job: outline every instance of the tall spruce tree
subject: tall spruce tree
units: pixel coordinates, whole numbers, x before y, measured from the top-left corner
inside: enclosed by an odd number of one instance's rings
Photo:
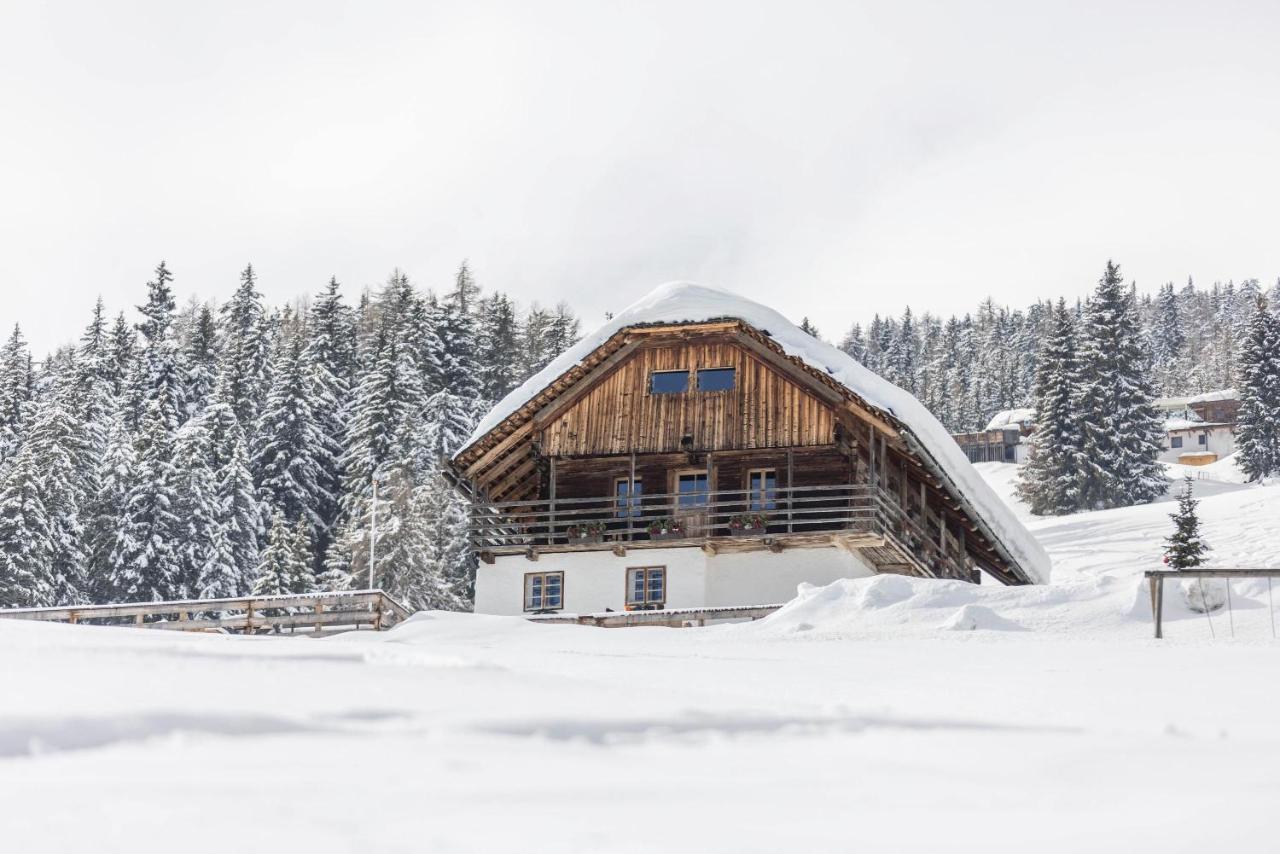
[[[305,523],[311,539],[328,531],[324,514],[334,497],[324,486],[325,477],[336,469],[330,443],[317,416],[314,398],[315,384],[304,358],[302,335],[298,333],[278,351],[273,372],[275,382],[265,401],[257,430],[251,467],[257,474],[260,497],[290,524]]]
[[[1119,266],[1110,261],[1085,311],[1080,347],[1081,385],[1076,405],[1083,438],[1078,460],[1080,506],[1091,509],[1115,507],[1150,501],[1167,491],[1167,482],[1158,458],[1164,439],[1163,424],[1153,403],[1155,397],[1149,375],[1150,359],[1137,316],[1132,292],[1123,285]]]
[[[28,405],[33,395],[33,380],[30,355],[19,326],[15,324],[11,333],[0,351],[0,462],[7,460],[16,452],[21,442]]]
[[[257,423],[261,401],[266,391],[264,379],[269,356],[268,322],[256,284],[256,274],[249,263],[240,274],[240,283],[230,299],[220,309],[222,340],[218,398],[222,402],[231,406],[240,425],[248,433]]]
[[[1280,320],[1269,310],[1266,299],[1260,296],[1255,301],[1254,312],[1238,358],[1240,374],[1238,386],[1241,403],[1236,434],[1236,454],[1239,468],[1250,480],[1255,482],[1280,473]]]
[[[170,415],[164,412],[160,400],[152,400],[143,421],[142,430],[136,441],[136,462],[129,485],[110,557],[109,586],[115,601],[158,601],[172,598],[181,585],[181,566],[177,552],[182,532],[178,516],[172,435],[167,422]]]
[[[52,545],[49,521],[39,494],[39,462],[31,452],[19,453],[0,483],[0,607],[41,607],[54,605],[58,585],[52,571]]]
[[[1082,429],[1076,407],[1080,373],[1073,316],[1066,306],[1065,300],[1060,299],[1052,314],[1050,329],[1039,354],[1034,397],[1036,428],[1027,465],[1020,472],[1019,494],[1030,506],[1032,513],[1039,515],[1059,515],[1080,509],[1078,464],[1082,451]]]

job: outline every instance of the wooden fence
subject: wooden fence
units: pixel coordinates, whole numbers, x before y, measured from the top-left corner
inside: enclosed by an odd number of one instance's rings
[[[1280,569],[1250,568],[1198,568],[1181,570],[1153,570],[1144,572],[1144,577],[1148,579],[1154,627],[1154,637],[1158,639],[1163,637],[1162,626],[1163,622],[1164,580],[1169,579],[1222,579],[1229,580],[1235,578],[1267,578],[1270,587],[1270,579],[1280,578]],[[1271,611],[1273,636],[1275,633],[1274,607]],[[1230,589],[1228,585],[1228,608],[1230,608]],[[1212,631],[1212,621],[1210,627]]]
[[[371,590],[159,602],[18,609],[0,609],[0,619],[8,619],[135,626],[162,630],[256,633],[304,630],[316,633],[346,629],[368,628],[382,631],[408,618],[410,611],[383,591]]]
[[[659,610],[644,610],[587,614],[559,614],[531,615],[527,619],[540,623],[566,623],[611,628],[650,626],[661,626],[679,628],[705,625],[709,621],[732,620],[757,620],[769,615],[781,608],[781,604],[745,606],[715,606]]]

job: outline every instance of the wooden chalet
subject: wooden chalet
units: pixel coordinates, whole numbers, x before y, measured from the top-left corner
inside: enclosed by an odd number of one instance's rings
[[[940,426],[923,434],[806,357],[812,348],[835,349],[809,338],[800,354],[779,341],[783,323],[792,342],[797,329],[767,309],[724,292],[677,284],[631,309],[504,400],[451,463],[457,485],[472,501],[472,534],[481,562],[477,583],[477,610],[500,613],[735,605],[790,599],[797,583],[884,572],[977,582],[980,570],[1009,585],[1042,580],[1041,552],[1020,556],[998,533],[1017,525],[1010,515],[993,525],[956,480],[954,466],[968,464]],[[945,464],[926,446],[936,432],[951,446]],[[975,478],[960,478],[971,493]]]

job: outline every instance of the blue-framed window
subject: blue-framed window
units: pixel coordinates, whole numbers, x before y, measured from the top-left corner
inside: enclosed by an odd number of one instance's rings
[[[769,470],[751,470],[748,475],[749,507],[750,511],[776,510],[777,486],[776,470]]]
[[[736,371],[733,367],[717,368],[701,369],[697,371],[697,391],[702,392],[730,391],[734,387]]]
[[[614,515],[619,518],[633,517],[641,515],[641,507],[643,496],[643,482],[639,477],[633,480],[629,478],[616,478],[615,483],[615,506]]]
[[[672,370],[670,371],[655,371],[651,373],[650,390],[652,394],[679,394],[688,391],[689,383],[689,370]]]
[[[560,610],[563,606],[563,572],[549,572],[547,573],[530,573],[525,575],[525,611]]]
[[[627,604],[631,606],[662,607],[665,603],[665,567],[639,567],[628,569],[627,588]]]

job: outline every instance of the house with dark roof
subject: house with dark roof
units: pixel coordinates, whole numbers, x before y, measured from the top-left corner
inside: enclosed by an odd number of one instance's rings
[[[943,426],[911,395],[880,378],[839,350],[809,335],[769,308],[721,290],[679,282],[661,287],[588,336],[499,403],[450,461],[451,477],[471,502],[473,543],[481,559],[474,592],[477,612],[511,614],[698,608],[776,603],[793,598],[797,585],[888,572],[931,578],[1023,584],[1047,582],[1050,564],[1041,548],[975,471]]]

